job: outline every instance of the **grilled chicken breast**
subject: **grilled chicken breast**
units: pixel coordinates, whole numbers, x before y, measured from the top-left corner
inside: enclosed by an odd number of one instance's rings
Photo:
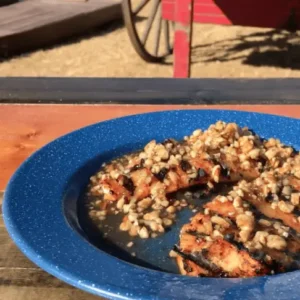
[[[206,185],[212,191],[216,185],[227,183],[236,184],[227,195],[220,195],[204,205],[202,212],[196,214],[189,223],[182,227],[179,242],[175,247],[176,259],[181,274],[193,276],[242,277],[258,276],[298,268],[296,256],[299,251],[300,218],[298,218],[300,191],[300,155],[291,147],[287,147],[275,139],[264,140],[246,128],[241,128],[234,123],[226,123],[219,121],[205,131],[197,130],[180,142],[170,139],[160,143],[151,140],[141,151],[124,156],[103,165],[101,169],[91,180],[89,195],[96,197],[95,206],[90,213],[91,217],[103,219],[112,212],[125,214],[119,230],[127,231],[129,235],[144,238],[155,237],[163,232],[176,221],[176,212],[189,204],[184,200],[173,200],[170,193],[197,185]]]

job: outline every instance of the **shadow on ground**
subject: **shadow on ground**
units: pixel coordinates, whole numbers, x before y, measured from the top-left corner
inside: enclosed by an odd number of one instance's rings
[[[203,43],[193,46],[192,51],[192,63],[202,63],[221,62],[240,61],[243,65],[273,67],[285,69],[300,70],[300,35],[296,33],[292,33],[287,31],[271,29],[273,30],[261,31],[248,34],[241,34],[234,38],[226,39],[211,43]],[[63,41],[52,46],[41,49],[39,50],[47,50],[69,44],[77,43],[83,40],[109,34],[116,30],[124,27],[123,20],[118,20],[85,33],[84,35],[76,36]],[[173,56],[168,56],[166,60],[162,63],[166,65],[173,65]],[[0,62],[7,61],[15,57],[8,54],[6,57],[0,57]],[[137,21],[142,23],[146,19],[142,17]],[[33,52],[28,52],[21,55],[26,57]]]
[[[8,53],[7,52],[5,56],[0,56],[0,63],[6,61],[8,61],[12,59],[21,55],[24,56],[28,56],[34,52],[41,50],[50,50],[61,46],[78,43],[84,40],[97,37],[100,36],[104,36],[110,34],[115,31],[119,29],[124,27],[124,23],[122,18],[119,20],[113,21],[95,28],[89,30],[84,33],[78,35],[72,36],[59,42],[56,42],[55,44],[40,48],[20,54],[16,54],[10,55],[12,54]],[[145,21],[145,17],[136,17],[136,22],[141,22]]]
[[[258,32],[250,34],[240,35],[238,37],[231,39],[227,39],[210,44],[203,44],[194,46],[192,50],[192,59],[193,63],[201,62],[206,63],[218,61],[223,62],[228,62],[236,60],[241,60],[242,64],[254,66],[267,66],[281,68],[287,68],[295,70],[300,70],[300,37],[297,33],[293,33],[285,31],[273,30],[263,32]]]
[[[82,34],[76,35],[68,38],[49,46],[36,49],[20,54],[16,54],[10,55],[12,54],[8,53],[7,52],[5,56],[0,56],[0,63],[6,61],[8,61],[16,57],[21,56],[28,56],[34,52],[41,50],[49,50],[62,46],[81,42],[83,40],[89,39],[94,37],[107,35],[118,29],[119,29],[125,26],[124,25],[123,20],[117,20],[103,25],[100,27],[89,30],[86,32]]]

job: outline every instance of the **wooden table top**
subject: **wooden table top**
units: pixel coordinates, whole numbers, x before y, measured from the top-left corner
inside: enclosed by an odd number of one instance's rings
[[[298,96],[300,92],[300,85],[297,80],[238,81],[230,80],[226,81],[206,80],[172,81],[166,80],[152,81],[142,80],[138,81],[122,80],[121,82],[112,80],[88,80],[74,79],[71,83],[67,80],[45,79],[34,80],[22,79],[0,79],[0,191],[3,191],[10,177],[19,165],[33,152],[50,141],[75,129],[97,122],[127,115],[161,110],[176,109],[229,109],[251,111],[282,115],[296,118],[300,118],[300,104]],[[83,300],[102,299],[74,288],[48,274],[29,261],[17,248],[7,234],[0,214],[0,300],[38,300],[46,298],[48,300]],[[101,102],[103,104],[37,104],[37,102],[52,103],[63,102],[76,103],[80,100],[84,101],[91,98],[93,103]],[[138,105],[130,105],[130,99],[143,99],[137,101]],[[0,192],[0,209],[2,202],[2,193]],[[275,100],[270,106],[270,99]],[[186,99],[183,104],[180,98]],[[117,104],[123,101],[123,105]],[[185,105],[173,105],[177,103]],[[249,102],[250,98],[255,100]]]

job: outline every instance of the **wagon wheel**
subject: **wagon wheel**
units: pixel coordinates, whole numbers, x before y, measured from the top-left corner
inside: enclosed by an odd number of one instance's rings
[[[154,63],[162,62],[166,56],[172,53],[172,42],[171,40],[173,27],[170,21],[162,19],[161,10],[161,0],[123,0],[122,4],[123,16],[124,20],[131,42],[139,56],[146,61]]]

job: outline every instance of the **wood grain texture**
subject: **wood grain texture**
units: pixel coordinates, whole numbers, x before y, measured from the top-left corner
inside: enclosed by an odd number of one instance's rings
[[[20,103],[24,104],[28,103],[37,104],[47,103],[60,104],[113,104],[168,105],[220,105],[265,104],[280,105],[287,104],[291,105],[300,104],[300,89],[299,78],[275,78],[243,79],[202,78],[198,79],[160,78],[95,78],[81,77],[83,78],[67,77],[0,77],[0,103]]]
[[[1,209],[3,195],[0,191],[0,275],[0,300],[38,300],[42,299],[53,300],[100,300],[104,298],[94,296],[68,285],[47,273],[35,265],[23,255],[10,238],[4,226]]]
[[[300,111],[299,106],[295,105],[265,105],[222,105],[207,106],[159,105],[95,105],[47,105],[0,105],[0,150],[1,148],[0,163],[1,168],[0,177],[0,190],[4,189],[10,177],[19,165],[31,154],[36,150],[50,141],[71,131],[90,124],[122,116],[153,111],[158,111],[172,109],[216,109],[220,108],[271,113],[293,117],[300,118]]]
[[[85,31],[121,17],[120,0],[91,0],[87,2],[80,2],[74,3],[66,1],[25,0],[18,3],[1,8],[0,29],[0,56],[4,57],[41,47],[45,47],[62,40],[75,34],[79,34]]]

